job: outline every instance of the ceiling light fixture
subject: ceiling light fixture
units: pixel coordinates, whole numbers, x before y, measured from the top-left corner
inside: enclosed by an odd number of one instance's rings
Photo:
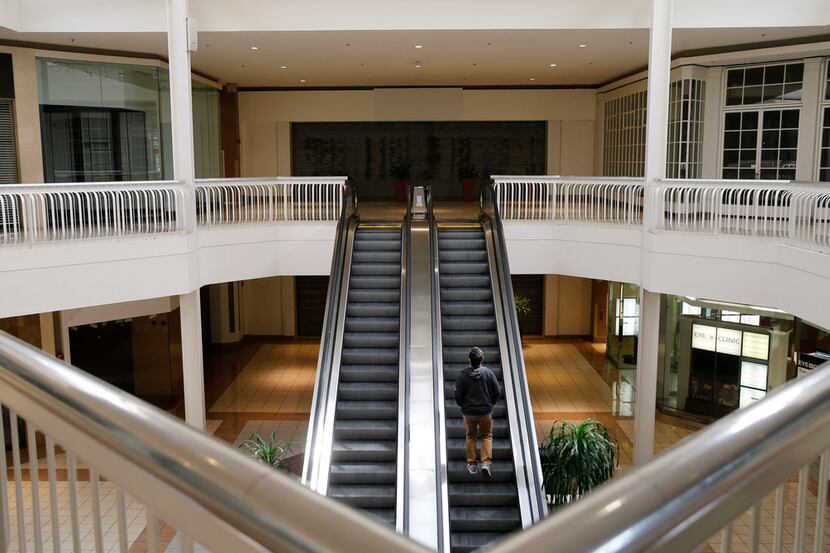
[[[415,66],[413,67],[417,68],[421,68],[421,65],[419,64],[415,64]]]
[[[250,49],[253,50],[257,50],[260,48],[257,46],[251,46]]]
[[[304,79],[300,79],[300,83],[304,83],[307,81]]]
[[[531,81],[535,81],[535,78],[530,77],[532,78],[528,79]]]
[[[415,47],[417,49],[421,49],[424,47],[420,44],[416,44]]]
[[[283,65],[282,66],[281,64],[280,69],[287,69],[287,66]]]
[[[587,44],[579,44],[578,46],[579,48],[583,48],[587,47]]]
[[[551,63],[549,66],[553,68],[553,67],[557,67],[557,64],[555,63]]]

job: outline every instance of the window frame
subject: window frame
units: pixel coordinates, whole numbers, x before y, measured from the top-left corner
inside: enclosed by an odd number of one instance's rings
[[[830,109],[830,97],[827,96],[830,91],[830,57],[825,57],[821,65],[820,74],[820,81],[821,83],[818,98],[818,104],[815,147],[816,148],[814,169],[813,174],[816,182],[829,182],[830,180],[826,181],[821,181],[822,164],[822,152],[823,146],[822,141],[824,128],[824,121],[825,111]],[[827,146],[830,147],[830,141]]]

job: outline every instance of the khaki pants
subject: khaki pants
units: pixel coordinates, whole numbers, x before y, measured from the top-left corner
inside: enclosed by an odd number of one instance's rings
[[[466,435],[466,455],[468,463],[476,463],[477,438],[478,430],[480,430],[482,443],[481,450],[481,459],[482,465],[489,465],[492,461],[492,443],[493,439],[492,434],[493,422],[492,415],[484,416],[463,416]]]

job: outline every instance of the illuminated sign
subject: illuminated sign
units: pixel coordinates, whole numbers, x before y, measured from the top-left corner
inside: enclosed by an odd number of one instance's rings
[[[741,366],[741,386],[765,390],[767,389],[767,378],[768,368],[766,365],[747,361],[742,361]]]
[[[759,401],[765,397],[766,393],[765,391],[749,388],[741,387],[740,392],[740,398],[739,407],[743,408],[755,402]]]
[[[717,329],[714,327],[697,324],[692,324],[692,347],[698,349],[710,351],[716,351],[716,335]]]
[[[739,356],[741,355],[742,335],[742,331],[723,328],[717,328],[717,341],[716,352],[725,354]]]
[[[769,344],[769,335],[749,332],[744,332],[743,335],[742,356],[747,357],[764,360],[768,360]]]

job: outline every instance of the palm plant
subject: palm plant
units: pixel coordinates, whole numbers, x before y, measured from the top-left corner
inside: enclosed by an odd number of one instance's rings
[[[287,470],[288,466],[286,460],[286,456],[294,449],[295,445],[290,439],[277,439],[276,432],[272,432],[267,440],[258,433],[253,434],[250,439],[242,443],[239,447],[248,451],[250,455],[262,463],[283,470]]]
[[[547,439],[540,448],[544,487],[552,505],[560,505],[576,500],[613,476],[617,455],[617,447],[610,436],[606,426],[593,418],[590,418],[578,424],[556,420]]]
[[[527,297],[523,295],[519,294],[515,294],[514,297],[515,308],[518,315],[526,315],[532,312],[532,305],[531,300]]]

